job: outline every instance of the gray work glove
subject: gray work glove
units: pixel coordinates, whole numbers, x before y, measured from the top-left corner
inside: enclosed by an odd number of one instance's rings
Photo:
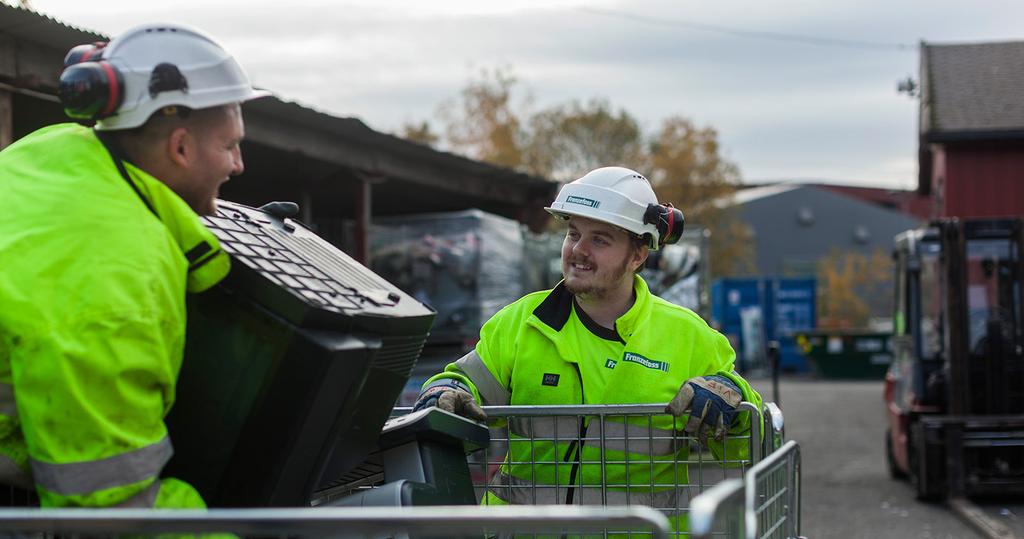
[[[722,441],[736,418],[736,410],[742,399],[742,392],[734,382],[726,377],[718,375],[691,378],[683,383],[678,393],[666,407],[666,412],[677,417],[683,415],[686,411],[690,411],[689,419],[684,428],[685,433],[698,436],[704,444],[711,433],[716,441]]]
[[[476,402],[469,387],[455,379],[447,378],[434,381],[422,390],[413,407],[413,412],[435,406],[438,408],[473,420],[482,422],[487,420],[487,415]]]

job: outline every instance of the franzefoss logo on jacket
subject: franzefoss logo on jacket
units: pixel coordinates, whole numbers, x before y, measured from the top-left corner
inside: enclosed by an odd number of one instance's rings
[[[669,365],[668,362],[649,359],[639,354],[629,352],[625,352],[622,359],[623,362],[634,363],[650,369],[658,370],[666,373],[669,369]]]

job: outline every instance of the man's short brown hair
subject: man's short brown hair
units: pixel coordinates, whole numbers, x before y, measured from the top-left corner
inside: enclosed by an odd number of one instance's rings
[[[144,124],[136,128],[125,130],[113,131],[122,145],[131,157],[137,157],[162,143],[170,134],[174,130],[180,127],[188,128],[197,137],[202,138],[209,131],[208,127],[218,123],[238,105],[234,103],[202,109],[190,109],[186,107],[168,106],[154,112]]]
[[[649,245],[645,236],[629,233],[629,236],[631,248],[630,252],[631,256]],[[639,273],[645,267],[646,259],[644,263],[643,263],[634,270],[634,273]]]

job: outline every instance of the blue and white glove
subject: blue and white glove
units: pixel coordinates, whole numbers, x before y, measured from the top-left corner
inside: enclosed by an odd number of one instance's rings
[[[455,379],[448,378],[436,380],[423,389],[413,407],[414,412],[431,407],[435,407],[473,420],[482,422],[487,420],[487,416],[481,407],[477,404],[469,387]]]
[[[666,407],[666,412],[677,417],[689,411],[689,419],[684,428],[685,433],[698,436],[702,442],[706,442],[710,433],[716,441],[722,441],[736,418],[736,410],[742,399],[742,392],[734,382],[724,376],[713,375],[691,378],[683,383],[678,393]]]

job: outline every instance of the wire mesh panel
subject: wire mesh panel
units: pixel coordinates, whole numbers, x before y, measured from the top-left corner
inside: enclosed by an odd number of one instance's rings
[[[717,442],[686,435],[683,430],[687,417],[677,418],[665,414],[663,404],[637,404],[633,405],[493,406],[484,407],[492,424],[492,442],[489,447],[468,457],[478,499],[482,505],[528,504],[649,506],[668,516],[677,536],[686,534],[690,501],[706,489],[726,479],[739,477],[761,458],[761,422],[754,413],[750,433]],[[755,405],[743,403],[740,411],[755,412]]]
[[[767,538],[791,538],[799,536],[800,526],[800,471],[801,463],[799,445],[791,440],[748,471],[745,477],[745,501],[748,523],[756,522],[756,534],[748,537]]]
[[[37,535],[72,537],[156,536],[160,534],[201,534],[232,533],[242,537],[310,537],[394,539],[475,537],[607,537],[606,530],[619,530],[623,537],[668,538],[669,524],[664,516],[648,508],[638,507],[613,507],[601,508],[550,506],[508,507],[434,506],[430,507],[377,507],[353,508],[190,510],[80,509],[0,509],[0,534],[7,536]]]
[[[658,510],[668,518],[675,537],[688,535],[691,500],[713,486],[729,479],[739,479],[781,440],[781,412],[766,407],[763,423],[752,403],[741,403],[740,410],[752,419],[749,433],[716,442],[687,435],[682,430],[689,417],[676,418],[664,413],[665,404],[533,406],[485,406],[491,433],[491,444],[484,449],[469,454],[467,459],[477,502],[485,506],[554,504],[577,506],[646,506]],[[373,488],[380,483],[362,483],[355,491]],[[409,413],[411,408],[395,408],[395,416]],[[616,530],[607,530],[608,536],[620,536]]]
[[[0,484],[0,508],[13,507],[38,507],[40,503],[37,493],[33,490],[27,490],[16,486]]]
[[[800,455],[798,443],[789,441],[750,469],[742,480],[731,480],[721,483],[693,500],[691,521],[693,536],[699,538],[721,537],[765,538],[799,538],[800,524]]]
[[[714,537],[743,538],[747,536],[746,532],[745,509],[745,495],[744,482],[739,479],[730,479],[715,486],[693,500],[691,507],[690,531],[695,539],[708,539]]]

